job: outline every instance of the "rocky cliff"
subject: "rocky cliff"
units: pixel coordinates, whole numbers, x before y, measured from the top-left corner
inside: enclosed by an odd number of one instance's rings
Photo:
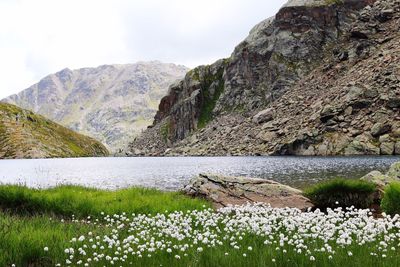
[[[4,103],[0,103],[0,159],[9,158],[39,158],[62,157],[77,157],[100,156],[107,156],[109,151],[99,142],[89,137],[79,134],[30,111],[22,109],[10,104]]]
[[[140,62],[136,64],[118,65],[106,65],[95,68],[86,68],[75,70],[65,69],[57,73],[49,75],[36,84],[16,95],[10,96],[2,101],[28,109],[45,116],[73,130],[93,137],[107,145],[112,151],[124,146],[150,124],[155,114],[161,97],[165,95],[169,85],[176,80],[182,78],[187,71],[186,67],[154,61],[155,62]]]
[[[400,84],[400,37],[399,33],[400,17],[400,0],[376,0],[291,0],[273,18],[267,19],[255,27],[244,41],[237,46],[230,58],[218,61],[211,66],[201,66],[189,72],[183,80],[171,86],[167,95],[162,99],[152,127],[129,145],[128,154],[151,155],[213,155],[274,154],[311,155],[400,154]]]

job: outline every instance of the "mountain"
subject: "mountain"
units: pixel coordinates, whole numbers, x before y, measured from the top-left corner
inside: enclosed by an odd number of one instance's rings
[[[89,137],[79,134],[30,111],[22,109],[14,105],[5,103],[0,103],[0,159],[9,158],[39,158],[62,157],[107,156],[109,152],[101,143]]]
[[[155,113],[160,99],[166,94],[169,84],[178,79],[182,78],[188,70],[186,67],[154,61],[152,62],[140,62],[135,64],[119,65],[106,65],[95,68],[84,68],[75,70],[65,69],[57,73],[49,75],[34,85],[16,95],[11,96],[1,101],[16,105],[42,115],[53,120],[58,123],[80,133],[90,136],[106,144],[111,150],[115,150],[125,145],[150,124]]]
[[[126,155],[347,155],[364,154],[385,155],[400,154],[400,30],[400,0],[290,0],[275,16],[264,21],[254,27],[247,38],[236,47],[230,58],[220,60],[209,66],[200,66],[188,72],[184,79],[171,86],[168,93],[161,101],[152,126],[126,148]]]

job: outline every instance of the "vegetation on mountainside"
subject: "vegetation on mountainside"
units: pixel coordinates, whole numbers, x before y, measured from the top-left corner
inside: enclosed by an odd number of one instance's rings
[[[209,122],[213,119],[213,111],[219,98],[224,90],[225,82],[224,84],[223,74],[224,68],[221,68],[215,75],[211,74],[209,69],[204,77],[200,78],[198,72],[197,74],[195,70],[195,74],[201,83],[202,91],[201,89],[202,99],[203,99],[198,120],[198,128],[204,128],[207,124]]]
[[[335,4],[336,5],[340,5],[344,3],[344,1],[342,0],[325,0],[325,2],[327,5],[331,5]]]
[[[170,123],[171,122],[167,121],[160,127],[160,133],[162,137],[164,142],[167,142],[168,140],[168,139],[170,132]]]
[[[108,155],[107,149],[99,142],[89,137],[77,133],[32,112],[7,103],[0,103],[0,158],[11,158],[64,157],[104,156]]]

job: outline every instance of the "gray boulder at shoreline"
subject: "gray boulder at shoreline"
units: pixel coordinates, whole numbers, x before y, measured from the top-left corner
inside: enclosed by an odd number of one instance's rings
[[[377,185],[378,191],[379,191],[379,195],[382,196],[385,188],[387,185],[393,182],[400,182],[400,162],[397,162],[392,164],[387,173],[384,174],[379,171],[373,171],[360,178],[362,180],[371,182]]]
[[[272,207],[281,208],[287,207],[296,208],[303,210],[313,206],[309,199],[303,196],[301,191],[297,189],[270,180],[241,177],[224,176],[212,174],[200,174],[193,178],[187,186],[183,190],[184,193],[190,196],[197,197],[202,197],[212,202],[215,208],[219,208],[231,205],[242,205],[248,203],[260,202],[270,204]]]

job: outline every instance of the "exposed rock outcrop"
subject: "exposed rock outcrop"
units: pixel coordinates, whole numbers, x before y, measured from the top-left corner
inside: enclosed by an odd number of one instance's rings
[[[196,197],[202,197],[208,199],[213,203],[215,208],[219,208],[231,205],[242,205],[249,202],[254,203],[264,203],[269,204],[273,207],[281,208],[288,207],[297,208],[304,210],[313,206],[309,200],[303,196],[301,191],[269,180],[243,177],[232,177],[209,174],[201,174],[193,179],[184,189],[183,192],[188,195]]]
[[[140,137],[130,144],[129,153],[142,155],[321,155],[398,154],[400,150],[400,116],[399,112],[400,86],[400,37],[399,33],[400,17],[400,0],[336,1],[308,1],[292,1],[280,10],[276,16],[261,23],[252,30],[248,38],[237,47],[229,59],[222,60],[210,66],[202,66],[192,71],[176,86],[171,87],[170,92],[161,103],[153,127],[145,131]]]

